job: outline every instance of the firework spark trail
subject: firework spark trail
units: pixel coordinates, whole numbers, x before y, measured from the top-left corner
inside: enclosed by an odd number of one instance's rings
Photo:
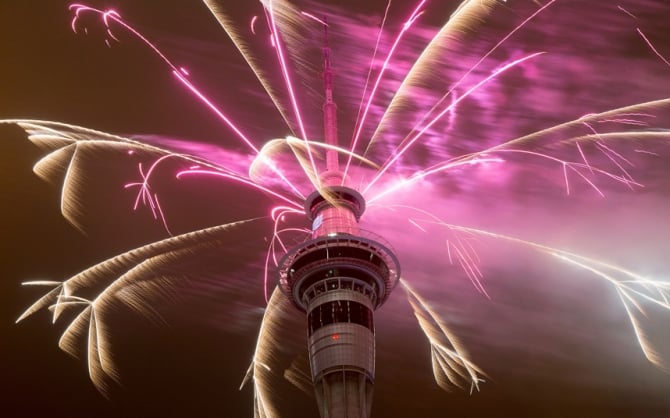
[[[24,311],[16,321],[18,323],[39,310],[50,307],[56,316],[62,308],[82,305],[86,306],[67,327],[60,338],[59,347],[74,357],[78,357],[78,342],[84,337],[87,341],[87,362],[91,379],[97,388],[107,394],[110,388],[108,379],[118,383],[119,374],[112,358],[104,316],[117,309],[119,304],[129,307],[146,318],[162,322],[161,314],[148,302],[148,298],[169,297],[171,286],[179,278],[156,274],[164,266],[192,255],[209,247],[219,248],[221,237],[232,229],[263,218],[256,218],[203,229],[172,237],[143,246],[106,260],[91,267],[60,283],[40,281],[24,283],[28,285],[43,284],[55,284],[56,287],[40,298]],[[104,289],[91,301],[74,294],[103,285]],[[71,301],[81,302],[76,304]]]
[[[340,155],[354,159],[365,165],[374,169],[379,169],[378,165],[374,162],[362,156],[353,153],[348,149],[333,145],[314,141],[305,141],[301,139],[289,136],[285,138],[279,138],[268,141],[261,149],[259,156],[251,163],[249,170],[249,179],[259,182],[262,181],[261,171],[259,165],[268,165],[267,161],[272,162],[273,156],[279,154],[281,146],[286,145],[290,148],[293,156],[302,169],[301,173],[310,177],[312,184],[316,181],[316,174],[311,172],[309,160],[303,156],[307,153],[307,144],[315,150],[320,149],[327,151],[331,150],[336,152]]]
[[[637,28],[637,31],[645,42],[654,53],[656,55],[668,66],[670,66],[670,62],[655,48],[653,44],[648,38],[642,31],[640,28]]]
[[[632,167],[635,165],[619,153],[614,150],[606,145],[602,139],[599,132],[590,124],[588,122],[584,122],[584,124],[595,136],[599,138],[596,142],[596,145],[608,159],[614,163],[624,175],[626,177],[631,180],[633,180],[632,176],[628,172],[614,157],[618,158],[625,163]]]
[[[396,37],[384,61],[377,77],[368,98],[368,100],[364,107],[360,120],[355,121],[357,127],[353,136],[350,149],[353,153],[355,151],[369,110],[383,77],[396,50],[401,41],[403,36],[411,27],[421,13],[421,9],[425,3],[426,0],[422,0],[415,8],[403,25],[401,31]],[[343,177],[343,182],[346,177],[351,161],[351,157],[349,157],[346,164]]]
[[[325,27],[327,27],[329,26],[327,22],[327,21],[321,19],[310,13],[305,11],[301,11],[300,13],[304,16],[309,18],[317,22],[321,25]]]
[[[621,283],[631,283],[617,280],[611,276],[587,264],[559,253],[553,255],[566,262],[575,265],[596,275],[612,283],[615,287],[627,314],[639,345],[645,356],[651,363],[664,370],[670,371],[670,363],[660,356],[647,341],[642,326],[633,313],[628,303],[632,303],[640,314],[646,316],[642,307],[628,292],[632,292],[646,300],[656,304],[667,310],[670,310],[670,305],[667,299],[667,291],[670,290],[670,283],[659,282],[654,288],[659,293],[662,299],[660,300],[630,288]],[[621,271],[627,275],[633,273]],[[650,284],[646,279],[644,284]]]
[[[288,92],[295,116],[298,123],[301,134],[305,144],[313,172],[318,173],[315,160],[311,152],[310,147],[301,114],[295,94],[295,90],[288,70],[288,65],[282,47],[282,42],[280,38],[280,33],[277,27],[275,19],[275,11],[273,5],[273,0],[267,0],[268,4],[263,3],[266,12],[266,16],[271,30],[271,35],[274,42],[275,49],[280,66],[281,72],[283,76],[286,88]],[[316,181],[312,180],[313,186],[320,190],[320,178],[316,176]]]
[[[363,155],[367,155],[372,144],[386,125],[388,119],[392,118],[397,109],[401,109],[406,96],[405,91],[416,84],[424,71],[424,67],[430,67],[444,51],[450,44],[451,40],[457,39],[457,35],[467,31],[471,21],[479,19],[491,12],[497,2],[493,0],[482,1],[471,0],[464,1],[450,17],[446,24],[438,31],[416,60],[394,94],[369,142]]]
[[[377,32],[377,35],[370,62],[361,94],[361,98],[357,108],[357,113],[354,121],[354,131],[356,131],[361,123],[360,120],[361,116],[361,112],[364,106],[366,94],[367,94],[372,72],[379,49],[386,22],[392,1],[388,0],[381,23]],[[348,170],[351,162],[348,158],[345,170],[345,175]],[[353,144],[353,137],[352,137],[350,149],[353,153],[355,151],[355,147]],[[346,178],[346,174],[345,176],[342,178]]]
[[[78,180],[81,176],[77,151],[81,146],[104,148],[109,150],[121,147],[125,149],[137,150],[148,153],[177,158],[187,163],[195,164],[202,171],[210,170],[209,174],[221,176],[240,184],[250,185],[256,189],[270,194],[298,208],[303,205],[278,192],[270,190],[261,186],[225,167],[195,156],[187,154],[177,154],[170,151],[135,140],[69,124],[48,121],[17,119],[1,120],[1,124],[17,124],[28,133],[28,139],[39,146],[51,151],[34,165],[34,171],[41,177],[48,181],[52,181],[58,167],[66,167],[61,194],[61,213],[71,224],[81,230],[85,229],[80,221],[82,214],[79,208],[80,202],[80,187],[82,183]],[[185,171],[192,172],[199,171],[192,169]],[[162,209],[158,209],[162,214]]]
[[[454,101],[442,111],[430,122],[413,136],[405,145],[395,152],[392,157],[387,160],[379,171],[363,190],[364,196],[374,184],[382,177],[384,173],[398,161],[417,140],[443,116],[463,100],[467,98],[475,91],[501,74],[514,67],[526,61],[543,54],[543,52],[536,52],[508,63],[495,72],[489,75],[477,83]]]
[[[635,114],[647,116],[651,115],[635,112],[643,109],[670,106],[670,99],[659,99],[609,110],[601,113],[595,113],[534,132],[485,149],[477,152],[461,156],[437,165],[430,169],[417,171],[404,181],[388,186],[368,199],[372,202],[389,193],[430,175],[466,164],[473,164],[479,162],[496,162],[495,159],[486,159],[489,155],[502,152],[525,152],[521,150],[508,148],[538,140],[548,135],[557,133],[562,130],[600,120],[611,121],[610,116]],[[629,141],[636,138],[640,139],[668,141],[668,136],[666,132],[658,131],[625,131],[621,132],[608,132],[595,135],[583,135],[565,139],[563,142],[578,142],[598,140],[602,142],[611,139],[621,139]],[[601,169],[600,173],[626,185],[643,186],[630,178],[625,178]],[[560,162],[566,171],[568,161],[559,159],[545,154],[536,153],[540,156]],[[578,166],[586,167],[592,173],[594,169],[588,160]],[[587,179],[580,172],[575,171],[595,188],[599,189]],[[637,152],[648,152],[642,149]],[[570,162],[574,165],[579,163]]]
[[[279,229],[280,222],[284,220],[285,216],[290,214],[292,215],[305,216],[303,211],[292,207],[280,206],[276,206],[271,211],[271,217],[274,222],[273,229],[273,234],[267,249],[264,267],[263,280],[264,298],[266,302],[269,302],[268,293],[270,278],[270,259],[272,259],[273,267],[278,266],[278,261],[276,248],[276,244],[280,245],[282,253],[288,252],[288,248],[281,237],[281,233],[292,232],[298,232],[304,234],[309,234],[309,230],[302,228],[289,228]]]
[[[138,163],[138,168],[142,181],[140,182],[127,183],[123,188],[140,187],[132,210],[136,210],[141,202],[150,207],[153,217],[156,219],[160,218],[166,231],[171,235],[165,216],[158,200],[158,194],[152,194],[151,188],[149,184],[150,178],[157,166],[166,159],[172,157],[182,157],[178,154],[167,154],[154,161],[145,174],[142,163]]]
[[[628,295],[628,292],[635,294],[643,300],[655,304],[670,313],[670,304],[668,300],[670,293],[670,283],[662,281],[654,281],[633,272],[611,264],[567,251],[523,239],[479,229],[440,222],[435,222],[436,225],[459,231],[463,231],[481,236],[485,236],[522,245],[552,256],[590,272],[596,276],[603,279],[612,284],[619,294]],[[636,337],[642,350],[649,361],[661,369],[670,370],[670,359],[665,359],[656,354],[647,339],[639,322],[630,311],[630,307],[623,300],[624,306]],[[644,315],[644,310],[634,301],[637,310]],[[635,289],[635,285],[647,290],[647,293]],[[621,275],[627,279],[616,278],[613,274]],[[654,294],[648,294],[650,290]]]
[[[472,388],[479,389],[479,383],[483,381],[484,372],[468,359],[466,352],[456,337],[448,328],[440,316],[431,309],[428,304],[409,284],[405,279],[401,279],[400,283],[406,292],[408,300],[413,310],[415,316],[422,330],[428,339],[431,346],[431,354],[434,377],[438,385],[449,392],[451,385],[461,388],[468,382]]]
[[[504,163],[505,160],[498,158],[492,158],[472,157],[468,159],[463,158],[450,160],[446,162],[438,164],[430,168],[416,172],[407,178],[386,186],[376,194],[372,195],[367,201],[372,203],[402,188],[404,188],[418,181],[426,178],[434,174],[465,166],[472,166],[477,164],[494,163]]]
[[[596,186],[594,182],[587,178],[578,168],[582,168],[605,176],[630,187],[633,186],[643,187],[643,185],[633,180],[626,175],[624,176],[619,176],[608,171],[596,168],[591,165],[574,162],[565,160],[545,154],[526,150],[514,149],[502,149],[495,151],[498,153],[516,153],[523,154],[550,160],[561,164],[565,170],[569,169],[580,176],[585,181],[599,194],[604,197],[604,194],[600,188]]]
[[[251,140],[221,109],[187,78],[189,74],[185,69],[177,67],[158,47],[142,34],[124,21],[118,13],[114,11],[104,11],[81,4],[72,4],[69,9],[74,10],[75,16],[72,23],[72,27],[76,28],[76,21],[79,17],[82,11],[97,13],[103,16],[103,20],[108,33],[113,37],[109,23],[109,18],[121,26],[130,33],[139,39],[148,47],[170,68],[172,73],[183,86],[184,86],[222,121],[256,154],[260,153],[258,149]],[[293,191],[299,197],[304,198],[293,184],[278,170],[270,165],[275,172]],[[112,38],[118,41],[117,37]]]
[[[275,348],[282,343],[279,330],[286,321],[285,317],[290,308],[290,303],[276,286],[266,307],[261,323],[251,364],[242,382],[240,389],[252,379],[254,390],[254,418],[278,417],[277,409],[273,401],[272,395],[274,391],[270,381],[278,372],[271,366],[274,362],[274,357]]]
[[[413,132],[417,131],[420,126],[427,120],[429,120],[434,111],[449,97],[453,94],[458,87],[469,77],[472,72],[476,69],[488,58],[515,34],[541,13],[551,6],[557,0],[551,0],[516,26],[490,49],[474,64],[467,69],[463,74],[448,90],[422,117],[415,125],[399,145],[398,147],[402,147],[404,142],[410,139]],[[453,101],[458,99],[454,97],[450,106],[452,113],[455,108]],[[381,129],[382,125],[380,122],[378,129]],[[368,150],[373,140],[371,139]],[[373,139],[376,134],[373,134]],[[436,119],[442,117],[438,116]]]
[[[492,153],[498,150],[515,145],[519,145],[530,142],[561,130],[591,122],[601,120],[606,120],[612,116],[634,113],[642,109],[666,107],[670,106],[670,98],[661,99],[638,103],[605,111],[600,113],[592,113],[560,124],[545,128],[491,147],[481,151],[475,154],[483,154]],[[633,132],[626,132],[620,134],[635,135],[653,134],[653,132],[643,131],[637,131]],[[575,141],[581,138],[592,138],[592,136],[583,136],[570,139]],[[613,133],[602,133],[600,137],[607,137]],[[667,138],[666,134],[663,138]]]
[[[451,264],[454,265],[451,251],[452,247],[454,249],[456,258],[463,272],[477,290],[490,299],[489,295],[481,282],[483,275],[478,266],[480,259],[475,248],[466,240],[460,238],[458,231],[447,227],[448,232],[453,235],[453,240],[446,239],[446,250]],[[445,222],[436,215],[426,210],[412,206],[393,204],[379,207],[381,209],[389,210],[393,211],[397,209],[407,209],[420,214],[427,216],[430,220],[421,219],[422,222],[433,224],[437,223],[441,225]],[[410,223],[424,231],[427,231],[424,227],[419,225],[417,219],[409,218]],[[470,238],[472,234],[467,237]]]
[[[249,47],[238,30],[236,30],[233,23],[224,9],[221,1],[217,0],[204,0],[206,5],[221,27],[228,36],[257,79],[277,110],[279,112],[287,127],[292,130],[290,121],[285,110],[270,83],[261,70],[259,64],[251,52]],[[254,16],[253,22],[257,21],[257,16]]]

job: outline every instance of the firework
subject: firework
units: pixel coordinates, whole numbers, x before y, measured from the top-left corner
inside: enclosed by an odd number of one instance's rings
[[[465,277],[474,293],[466,298],[474,304],[501,306],[505,287],[496,278],[496,265],[518,256],[520,249],[544,258],[547,269],[557,269],[613,292],[588,302],[616,301],[629,326],[618,331],[638,343],[644,357],[663,370],[669,368],[663,333],[656,328],[667,320],[668,286],[657,266],[640,266],[616,245],[598,245],[597,221],[573,223],[581,240],[563,240],[555,232],[575,214],[612,220],[626,213],[611,210],[632,195],[647,217],[668,198],[658,194],[668,182],[656,173],[668,151],[667,116],[669,101],[660,81],[656,93],[643,96],[634,88],[640,80],[617,77],[622,94],[606,103],[578,104],[583,97],[551,96],[540,87],[557,79],[563,85],[596,84],[589,94],[610,86],[584,64],[592,57],[566,57],[565,45],[576,37],[595,49],[607,34],[568,37],[549,21],[570,9],[559,1],[531,2],[470,1],[450,11],[446,25],[433,27],[432,4],[392,5],[386,10],[401,16],[370,27],[325,7],[270,1],[253,11],[250,19],[236,17],[239,11],[215,2],[206,2],[277,111],[263,128],[261,121],[241,118],[235,104],[209,91],[191,64],[188,71],[115,11],[73,4],[72,31],[94,37],[96,32],[114,51],[134,42],[144,46],[192,102],[221,123],[220,131],[231,136],[220,149],[195,143],[113,135],[69,124],[31,120],[14,120],[47,154],[35,167],[36,174],[50,181],[62,180],[61,211],[69,222],[84,231],[95,229],[99,218],[118,209],[89,204],[93,196],[127,195],[127,209],[155,223],[148,236],[163,237],[88,268],[66,280],[26,282],[53,288],[20,316],[20,320],[42,308],[68,321],[59,346],[86,361],[92,381],[103,391],[111,391],[124,378],[113,357],[114,314],[126,308],[157,323],[165,320],[161,303],[193,299],[218,286],[231,294],[252,289],[269,302],[258,340],[248,377],[255,390],[256,414],[269,417],[281,412],[273,388],[282,382],[301,387],[300,376],[307,376],[301,343],[276,353],[284,328],[297,318],[276,320],[282,295],[273,294],[275,268],[283,255],[310,233],[303,214],[303,202],[313,189],[321,190],[327,155],[340,154],[348,184],[361,192],[369,206],[360,227],[382,234],[399,255],[407,304],[403,323],[413,313],[430,349],[434,377],[441,388],[481,389],[497,369],[477,345],[489,337],[489,348],[499,345],[492,330],[475,337],[472,330],[485,324],[484,313],[472,313],[454,301],[467,293],[453,277]],[[341,122],[352,141],[323,145],[321,139],[317,68],[322,16],[327,15],[333,56],[346,65],[336,66]],[[629,24],[616,30],[637,41],[637,50],[655,71],[646,76],[659,81],[667,71],[665,50],[639,16],[654,8],[653,2],[640,6],[621,5],[600,12]],[[234,198],[215,201],[229,210],[217,226],[189,215],[190,209],[170,195],[204,182],[232,198],[235,190],[260,203],[249,205]],[[228,251],[227,260],[247,246],[246,258],[255,258],[256,278],[217,284],[225,276],[239,277],[240,263],[216,270],[206,263],[196,268],[189,259],[215,260],[216,250],[241,245],[230,237],[238,232],[247,238],[239,249]],[[546,288],[557,297],[577,284],[549,276]],[[365,34],[368,44],[352,46],[347,38],[353,27]],[[555,42],[528,41],[542,31],[557,33]],[[92,175],[102,162],[112,175],[104,181]],[[537,344],[511,338],[517,354]],[[564,70],[584,77],[578,82],[552,69],[562,63]],[[401,312],[397,301],[379,315]],[[646,251],[662,251],[663,242],[642,247]],[[503,201],[483,210],[482,203],[496,197]],[[540,114],[530,130],[523,122]],[[656,236],[662,237],[667,224],[660,222]],[[425,259],[433,260],[430,270],[419,265]],[[449,296],[442,286],[448,282],[454,290]],[[281,120],[285,127],[269,135]],[[523,203],[534,194],[539,202]],[[234,314],[232,304],[222,310]]]

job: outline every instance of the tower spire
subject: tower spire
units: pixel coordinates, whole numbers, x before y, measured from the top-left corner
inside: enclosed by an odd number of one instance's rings
[[[334,73],[331,66],[331,50],[329,45],[327,16],[324,20],[324,33],[323,56],[324,60],[323,65],[323,79],[325,94],[325,101],[323,105],[324,129],[324,138],[327,145],[338,146],[337,119],[337,106],[333,100],[334,80]],[[333,173],[339,173],[339,164],[337,151],[333,150],[327,150],[326,155],[326,164],[327,172]],[[334,184],[325,184],[329,186]]]

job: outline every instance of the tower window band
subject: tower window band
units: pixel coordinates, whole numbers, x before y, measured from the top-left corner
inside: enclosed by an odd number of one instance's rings
[[[327,325],[335,323],[352,323],[364,326],[374,332],[373,313],[369,308],[362,304],[354,301],[342,300],[338,300],[322,304],[317,306],[308,313],[308,335],[310,336],[317,330]]]

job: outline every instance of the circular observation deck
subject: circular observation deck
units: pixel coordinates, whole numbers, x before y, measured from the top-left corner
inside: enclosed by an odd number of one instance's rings
[[[399,262],[393,252],[385,245],[369,237],[375,234],[361,231],[361,236],[342,233],[326,235],[311,239],[291,249],[279,262],[279,284],[284,293],[290,298],[296,307],[306,313],[308,302],[322,293],[339,289],[350,289],[364,294],[370,299],[375,309],[384,303],[399,280],[400,274]]]

